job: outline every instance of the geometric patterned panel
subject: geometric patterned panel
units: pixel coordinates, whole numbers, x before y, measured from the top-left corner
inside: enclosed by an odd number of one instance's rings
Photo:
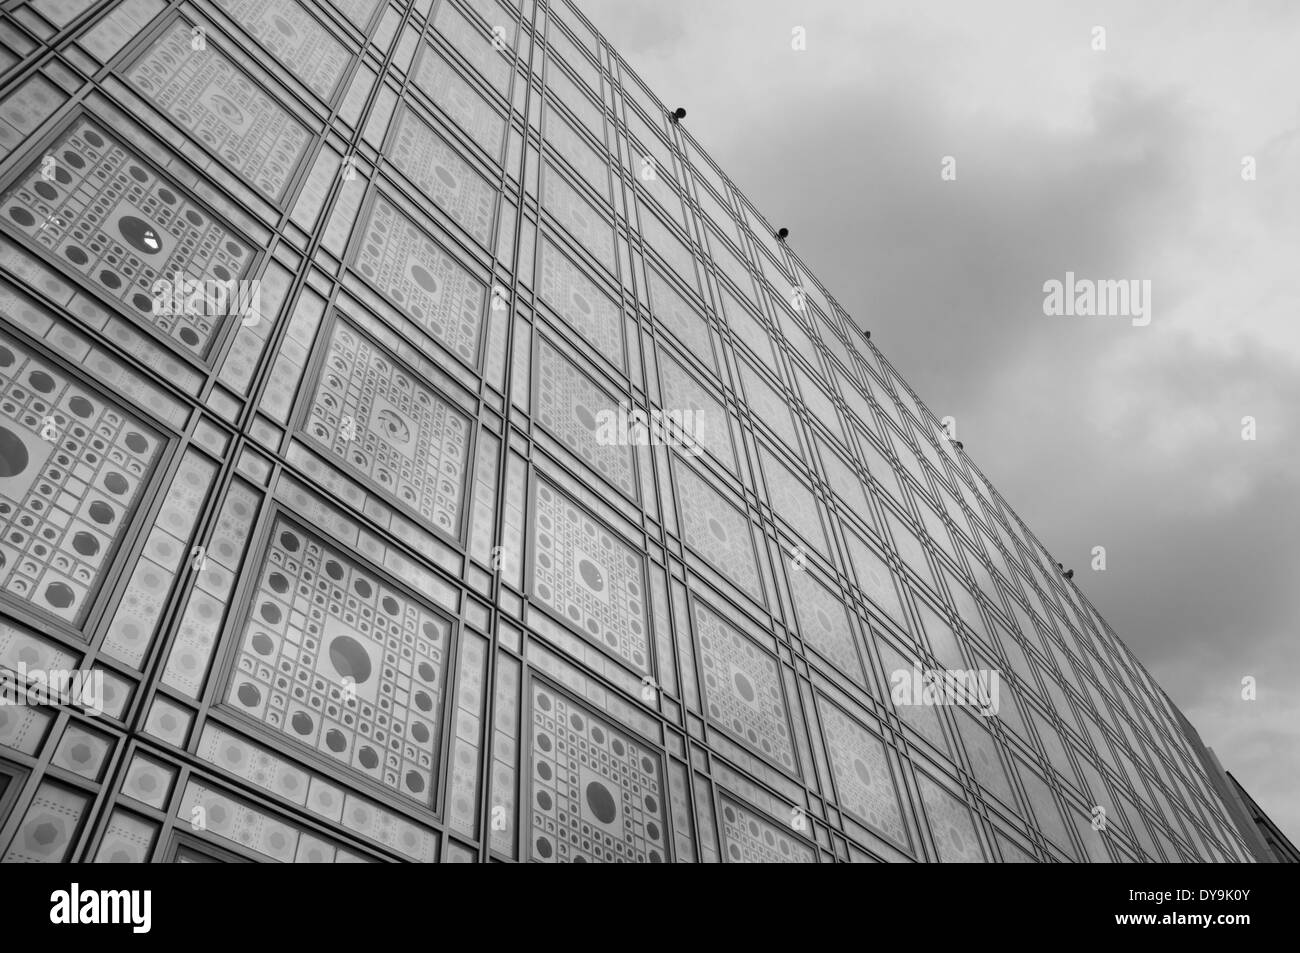
[[[349,852],[338,850],[308,833],[286,822],[279,816],[191,780],[187,784],[175,814],[184,824],[197,817],[202,819],[204,836],[217,838],[260,855],[263,859],[282,863],[305,862],[343,862]],[[183,846],[177,853],[175,862],[190,862],[210,859],[205,855],[191,853]],[[347,859],[358,860],[354,854]]]
[[[623,325],[618,306],[548,240],[541,239],[541,264],[540,297],[557,310],[561,316],[605,357],[620,369],[624,367]]]
[[[808,845],[737,802],[724,798],[722,809],[722,828],[724,851],[728,861],[739,863],[816,863],[816,855]]]
[[[700,553],[709,563],[756,600],[763,601],[762,591],[749,523],[742,514],[690,468],[679,464],[674,469],[677,479],[684,538],[687,544]]]
[[[557,26],[549,30],[547,38],[556,51],[562,55],[565,62],[591,87],[598,90],[600,86],[599,72],[586,55],[584,55],[564,31]],[[563,22],[553,13],[553,22],[557,24]],[[590,36],[584,36],[584,41],[590,43]],[[569,29],[575,29],[571,24],[565,23]],[[588,49],[594,49],[593,45],[588,45]]]
[[[504,56],[509,55],[508,50],[497,51],[493,45],[477,26],[473,25],[451,4],[442,1],[439,5],[434,20],[435,29],[445,37],[451,47],[467,59],[473,67],[499,91],[504,93],[508,90],[511,67]],[[501,17],[492,19],[493,26],[505,19]]]
[[[894,709],[902,721],[920,734],[942,751],[948,751],[941,722],[935,706],[922,704],[904,703],[900,701],[894,704]],[[905,676],[910,679],[914,677],[913,670],[920,667],[914,659],[909,660],[882,640],[878,645],[887,680],[891,686],[891,700],[892,698],[892,686],[896,684],[895,679]]]
[[[927,561],[926,552],[915,532],[906,524],[897,518],[891,510],[886,510],[893,537],[895,551],[910,568],[924,581],[928,583],[933,578]]]
[[[848,509],[869,523],[873,522],[869,511],[863,483],[859,476],[840,455],[818,440],[822,464],[829,483],[834,490],[848,505]]]
[[[817,323],[824,344],[840,361],[844,366],[852,371],[855,364],[848,347],[835,328],[823,318]],[[802,285],[806,297],[816,295],[816,287],[809,285]]]
[[[175,769],[136,754],[129,766],[124,784],[124,790],[131,798],[160,810],[164,810],[173,780],[176,774]]]
[[[917,778],[922,799],[941,863],[980,863],[984,861],[984,855],[967,806],[923,773],[917,773]]]
[[[537,419],[563,441],[568,448],[629,496],[635,495],[631,447],[600,441],[596,437],[601,428],[600,415],[617,413],[618,402],[592,381],[548,343],[539,342],[537,377],[538,394]]]
[[[748,399],[748,405],[751,415],[772,428],[790,447],[798,447],[797,433],[791,413],[788,399],[778,394],[764,377],[751,370],[748,364],[742,365],[744,386]]]
[[[548,166],[543,174],[542,207],[572,235],[603,265],[611,272],[615,272],[615,252],[613,228],[605,217],[598,212],[557,172]]]
[[[440,53],[426,44],[413,78],[418,87],[428,94],[435,104],[453,120],[494,158],[498,157],[506,124],[499,114],[446,60]]]
[[[583,90],[569,78],[567,73],[553,66],[547,73],[547,88],[556,99],[567,107],[592,131],[600,138],[604,126],[602,111],[592,101],[590,94]]]
[[[748,347],[763,363],[771,371],[776,371],[776,366],[771,335],[748,310],[740,305],[735,297],[724,288],[721,296],[724,300],[728,324],[735,335],[738,342]],[[750,386],[748,382],[753,375],[752,370],[742,370],[742,377],[746,382],[746,391]],[[752,368],[747,361],[742,363],[742,369]],[[743,348],[737,348],[737,355],[745,354]],[[754,401],[754,395],[750,394],[750,401]]]
[[[702,667],[706,709],[712,722],[757,752],[791,771],[796,769],[789,727],[789,719],[781,686],[779,670],[775,660],[711,610],[697,602],[694,607],[697,639]]]
[[[99,777],[104,763],[113,750],[111,741],[100,734],[90,732],[76,723],[69,723],[51,760],[54,765],[85,778],[95,780]]]
[[[180,19],[143,54],[127,77],[142,95],[217,154],[268,199],[278,200],[294,174],[311,137],[305,128],[233,66],[232,62],[214,49],[192,50],[190,27]]]
[[[41,360],[8,335],[0,331],[0,592],[79,627],[141,502],[141,490],[149,481],[163,445],[159,436],[133,416],[71,380],[54,366]]]
[[[958,712],[956,719],[961,737],[970,756],[973,773],[983,786],[1009,804],[1014,803],[1014,796],[1004,768],[998,756],[996,743],[991,735],[971,716]]]
[[[217,4],[241,25],[299,80],[323,99],[328,99],[336,87],[350,59],[348,51],[295,0],[216,0]]]
[[[464,497],[470,428],[469,419],[341,319],[335,326],[303,431],[321,446],[416,513],[422,522],[455,537],[459,534]]]
[[[900,810],[898,795],[887,758],[884,743],[834,705],[819,696],[818,704],[839,802],[844,810],[900,846],[906,848],[908,841]]]
[[[855,646],[855,639],[844,605],[823,586],[814,580],[806,569],[792,568],[790,574],[791,592],[799,627],[809,645],[825,656],[842,672],[860,685],[866,685],[862,664]]]
[[[267,541],[240,640],[237,659],[224,702],[279,733],[427,807],[436,790],[446,662],[450,648],[450,624],[346,556],[282,518],[277,518]]]
[[[0,704],[0,745],[31,755],[37,753],[44,741],[52,716],[41,709],[19,704]],[[0,626],[0,637],[11,635],[12,630],[6,632],[7,626]],[[6,667],[17,667],[11,656],[5,663]],[[20,650],[25,660],[28,656],[27,645]],[[7,650],[12,649],[12,643],[2,646]],[[34,653],[34,661],[40,661],[39,655]],[[6,702],[11,701],[10,697],[6,695]],[[11,641],[5,637],[4,642]]]
[[[133,152],[84,117],[74,122],[44,153],[54,158],[50,178],[43,173],[44,155],[38,158],[0,200],[3,221],[92,282],[101,292],[120,302],[135,320],[151,326],[177,346],[200,358],[206,355],[225,319],[202,315],[153,313],[154,283],[182,273],[193,279],[222,282],[241,278],[253,261],[252,248],[189,201],[174,185],[149,171]]]
[[[493,213],[496,202],[496,194],[482,177],[423,120],[411,110],[404,107],[398,120],[389,157],[395,167],[409,177],[419,189],[423,196],[444,210],[482,245],[487,246],[490,239]]]
[[[670,184],[670,180],[666,176],[659,174],[661,170],[657,167],[647,170],[647,166],[642,166],[643,172],[637,176],[639,181],[653,197],[655,201],[655,210],[663,212],[670,216],[675,223],[684,228],[686,227],[682,214],[682,199]],[[646,162],[643,156],[639,161]]]
[[[929,635],[930,645],[935,657],[946,667],[954,669],[962,669],[966,668],[960,641],[950,625],[929,607],[928,603],[918,600],[917,604],[924,624],[924,631]]]
[[[815,497],[805,483],[764,448],[759,452],[768,486],[768,495],[775,512],[823,554],[828,553],[826,539]]]
[[[469,364],[477,363],[486,292],[482,284],[436,244],[384,196],[378,195],[362,231],[362,238],[357,251],[356,267],[391,303],[428,332],[440,343]]]
[[[113,814],[96,857],[96,863],[146,863],[156,829],[155,825],[119,809]]]
[[[810,409],[814,418],[824,425],[840,442],[844,440],[835,406],[822,387],[813,383],[809,375],[801,371],[796,374],[799,379],[804,402]]]
[[[646,272],[652,313],[658,322],[678,337],[691,352],[711,366],[713,362],[709,331],[704,318],[653,268],[648,268]]]
[[[1057,804],[1047,784],[1032,770],[1022,770],[1019,775],[1029,797],[1039,828],[1060,849],[1072,856],[1074,852]]]
[[[541,861],[583,863],[667,862],[667,833],[663,819],[664,789],[662,762],[658,752],[547,686],[533,681],[531,690],[532,734],[529,750],[528,797],[531,819],[530,858]]]
[[[554,109],[548,109],[545,118],[545,138],[549,145],[574,167],[588,184],[607,201],[609,193],[608,170],[606,162]]]
[[[840,383],[840,393],[851,411],[867,428],[875,430],[875,418],[871,403],[859,388],[848,378],[837,369],[831,376]]]
[[[281,755],[216,726],[210,722],[204,729],[196,752],[199,758],[264,790],[286,799],[323,819],[338,821],[350,832],[385,845],[415,861],[432,862],[436,855],[436,837],[425,828],[370,800],[339,787],[314,771],[303,770]]]
[[[178,626],[177,635],[172,644],[162,681],[191,697],[198,697],[212,652],[219,636],[223,611],[231,596],[231,581],[237,573],[260,503],[261,496],[248,486],[235,482],[231,486],[218,512],[206,552],[208,573],[201,574]]]
[[[88,795],[45,780],[35,795],[20,826],[3,859],[2,863],[60,863],[64,861],[78,830],[80,818],[90,800]]]
[[[709,233],[709,245],[712,252],[711,260],[716,272],[720,265],[722,273],[731,278],[746,300],[752,303],[757,301],[753,292],[753,281],[750,271],[735,253],[729,244],[718,237],[717,233]]]
[[[662,403],[666,411],[692,411],[695,424],[693,435],[698,444],[708,451],[715,460],[734,472],[735,460],[730,437],[729,418],[724,407],[678,363],[664,354],[660,364],[663,387]]]
[[[649,673],[650,645],[644,595],[644,557],[548,484],[539,480],[534,483],[532,509],[534,522],[530,536],[532,550],[531,559],[534,596],[592,642],[606,649],[644,675]]]
[[[128,585],[119,602],[109,630],[101,645],[103,653],[138,668],[150,646],[150,639],[165,608],[172,585],[189,555],[188,540],[205,504],[208,490],[217,471],[215,464],[190,447],[184,453],[133,570]],[[214,628],[220,617],[211,619]]]
[[[666,260],[691,289],[697,289],[695,262],[693,255],[671,230],[667,228],[655,214],[647,209],[644,203],[638,202],[641,229],[645,243]]]
[[[894,583],[894,575],[885,561],[854,532],[846,530],[844,534],[852,570],[867,596],[880,607],[899,625],[906,628],[906,614]]]
[[[342,12],[348,20],[364,32],[364,28],[368,25],[380,0],[331,0],[334,6]]]

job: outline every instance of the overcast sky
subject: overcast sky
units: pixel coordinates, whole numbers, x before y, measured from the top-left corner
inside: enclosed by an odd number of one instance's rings
[[[1300,408],[1300,3],[1056,3],[876,2],[792,4],[775,0],[576,0],[585,13],[667,104],[688,108],[688,128],[773,223],[791,229],[790,243],[938,415],[952,414],[969,453],[1148,667],[1224,763],[1295,842],[1300,840]],[[1151,323],[1137,328],[1126,318],[1044,316],[1043,283],[1069,271],[1081,278],[1151,280]],[[1087,568],[1095,545],[1107,547],[1107,571]],[[1257,700],[1241,700],[1242,677],[1258,679]],[[944,156],[956,158],[956,181],[940,178]],[[1247,414],[1258,421],[1255,442],[1241,437]],[[790,48],[795,26],[806,31],[806,51]],[[1105,27],[1106,51],[1093,51],[1095,26]],[[1245,156],[1255,159],[1256,181],[1242,180]]]

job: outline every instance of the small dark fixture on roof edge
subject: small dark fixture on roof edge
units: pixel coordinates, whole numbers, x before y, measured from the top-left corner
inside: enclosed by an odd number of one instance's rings
[[[781,227],[775,234],[775,236],[778,241],[785,241],[789,234],[788,228]]]
[[[685,109],[681,107],[677,107],[669,116],[670,122],[676,123],[685,118],[687,113]]]

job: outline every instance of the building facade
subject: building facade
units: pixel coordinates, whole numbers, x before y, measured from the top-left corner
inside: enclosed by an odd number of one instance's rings
[[[849,315],[591,25],[566,0],[29,0],[0,10],[0,659],[0,854],[4,861],[448,861],[698,862],[1247,860],[1251,855],[1159,687]],[[964,700],[934,687],[979,687]]]

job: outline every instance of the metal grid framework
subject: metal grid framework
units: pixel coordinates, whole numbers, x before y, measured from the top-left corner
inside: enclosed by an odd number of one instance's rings
[[[102,672],[105,711],[0,705],[0,853],[5,861],[1170,861],[1250,859],[1163,692],[850,317],[580,13],[566,2],[471,0],[26,0],[3,3],[0,57],[0,666]],[[261,322],[164,318],[149,309],[150,284],[177,271],[194,278],[260,280]],[[910,667],[1000,670],[999,715],[892,703],[888,675]],[[691,407],[706,424],[698,451],[594,442],[591,419],[616,405],[647,414]]]

